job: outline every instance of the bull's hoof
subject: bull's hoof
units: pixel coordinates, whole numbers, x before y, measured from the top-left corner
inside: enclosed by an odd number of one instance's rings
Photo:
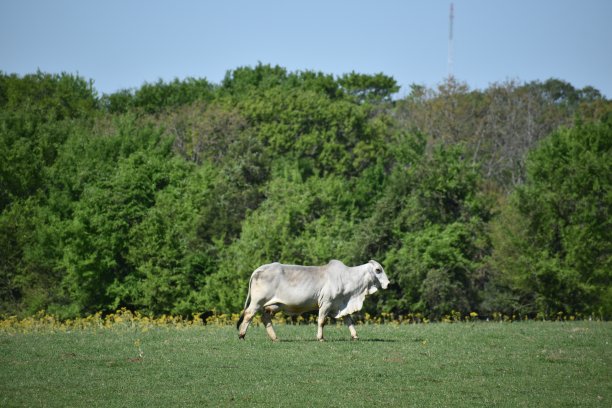
[[[243,334],[239,334],[239,340],[243,340],[245,339],[245,335]]]
[[[317,339],[319,340],[317,341],[321,342],[325,342],[325,339],[322,337]]]
[[[353,336],[352,335],[351,340],[355,341],[359,340],[359,337],[357,336]]]

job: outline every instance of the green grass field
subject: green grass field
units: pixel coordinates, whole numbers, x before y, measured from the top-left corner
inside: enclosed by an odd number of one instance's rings
[[[153,327],[143,331],[139,326],[21,333],[0,330],[0,407],[178,407],[203,406],[340,407],[386,406],[401,407],[582,407],[612,407],[612,322],[541,322],[396,325],[361,325],[357,327],[361,340],[351,342],[345,326],[326,326],[326,343],[315,342],[316,326],[276,326],[281,342],[269,342],[262,326],[250,328],[245,341],[238,341],[235,328],[203,326],[176,328]]]

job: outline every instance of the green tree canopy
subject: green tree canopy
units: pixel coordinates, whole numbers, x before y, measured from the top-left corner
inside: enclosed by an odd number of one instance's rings
[[[579,89],[559,79],[526,83],[508,80],[477,91],[452,78],[432,89],[414,84],[410,95],[397,99],[397,81],[382,73],[372,75],[353,72],[338,76],[312,71],[289,71],[284,68],[260,63],[228,71],[219,85],[198,77],[156,82],[98,97],[91,81],[69,74],[38,73],[23,76],[0,74],[0,314],[31,314],[42,309],[66,317],[123,307],[153,315],[165,313],[238,312],[242,306],[250,273],[260,264],[272,262],[323,264],[334,258],[356,265],[375,259],[382,263],[394,284],[368,301],[366,312],[418,312],[436,319],[453,312],[542,314],[571,313],[609,317],[611,312],[610,157],[612,103],[591,86]]]

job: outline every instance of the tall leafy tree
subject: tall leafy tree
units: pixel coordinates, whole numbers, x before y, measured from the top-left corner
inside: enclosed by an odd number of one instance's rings
[[[384,265],[395,284],[384,296],[386,309],[401,313],[412,312],[421,312],[436,318],[449,313],[453,310],[464,313],[478,308],[478,295],[488,277],[484,272],[484,261],[491,249],[486,230],[486,224],[491,215],[490,202],[479,192],[480,180],[478,169],[470,161],[466,160],[464,151],[459,147],[436,146],[428,155],[425,138],[408,135],[398,140],[398,146],[394,148],[396,160],[395,166],[386,183],[384,191],[376,204],[372,216],[363,223],[358,233],[355,250],[383,260]]]
[[[91,118],[97,107],[96,95],[91,83],[77,76],[67,74],[55,75],[38,72],[24,77],[0,74],[0,158],[0,211],[13,200],[31,196],[44,187],[44,168],[53,164],[58,154],[57,150],[64,142],[74,126],[74,122]]]
[[[612,120],[608,118],[598,123],[578,124],[571,128],[559,130],[546,139],[530,154],[527,169],[527,182],[517,190],[505,219],[510,225],[501,225],[505,232],[497,244],[496,265],[502,273],[500,280],[514,291],[515,297],[528,311],[546,314],[559,312],[570,313],[591,313],[607,317],[612,313],[612,293],[610,289],[612,265],[612,240],[610,218],[612,203],[612,171],[610,159],[612,151]]]

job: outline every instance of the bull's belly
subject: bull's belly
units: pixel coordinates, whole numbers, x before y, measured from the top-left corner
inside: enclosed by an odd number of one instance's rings
[[[280,310],[290,314],[300,314],[318,309],[319,307],[317,298],[313,296],[307,296],[302,293],[291,291],[288,293],[284,293],[278,294],[265,303],[264,307],[270,311],[273,312]]]
[[[282,304],[278,304],[278,309],[288,314],[293,315],[298,315],[318,309],[318,305],[298,305]]]

